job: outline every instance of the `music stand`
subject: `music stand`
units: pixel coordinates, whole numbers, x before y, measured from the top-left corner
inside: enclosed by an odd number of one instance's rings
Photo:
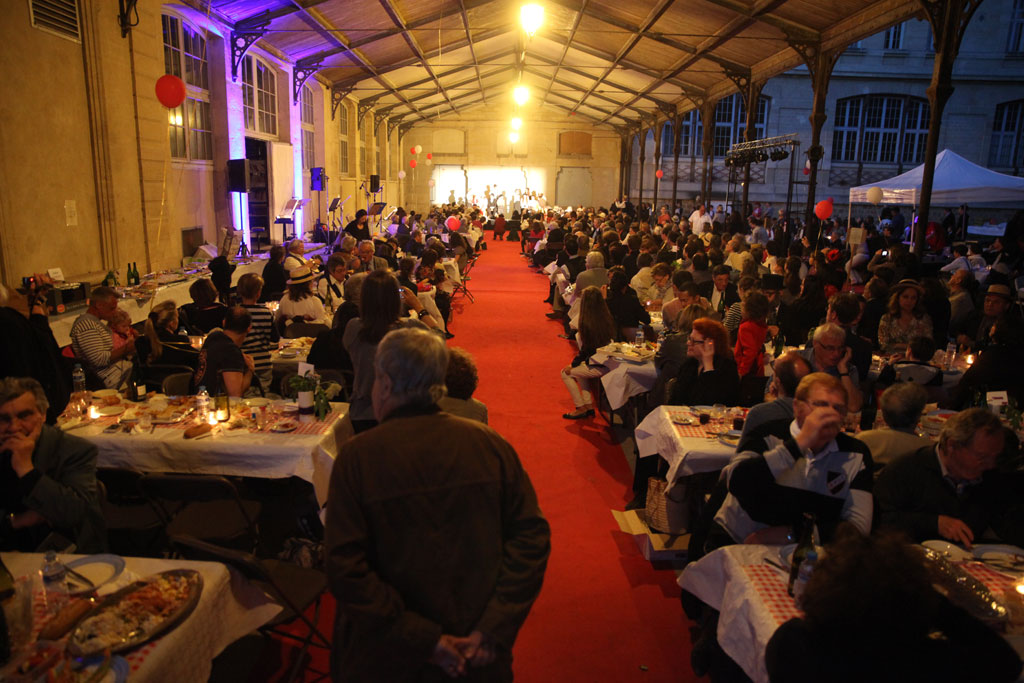
[[[376,218],[378,219],[377,232],[379,233],[381,228],[379,222],[379,218],[386,207],[386,202],[375,202],[370,204],[367,211],[367,220],[368,224]]]
[[[290,198],[286,203],[281,214],[277,215],[274,220],[274,224],[282,224],[282,242],[295,237],[294,230],[294,215],[297,210],[306,204],[308,200],[300,198]],[[292,225],[292,237],[287,237],[287,225]]]

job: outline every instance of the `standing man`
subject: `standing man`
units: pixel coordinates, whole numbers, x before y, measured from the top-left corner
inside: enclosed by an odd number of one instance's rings
[[[376,351],[373,408],[380,425],[351,439],[332,471],[327,507],[325,549],[329,584],[338,602],[332,666],[336,680],[378,683],[463,677],[472,681],[512,681],[511,650],[517,634],[539,593],[550,549],[550,529],[539,508],[530,480],[510,444],[483,424],[440,412],[436,404],[443,395],[448,352],[442,338],[423,330],[406,329],[389,332]]]
[[[91,290],[88,309],[75,320],[71,330],[72,347],[76,358],[81,360],[87,373],[98,377],[106,388],[117,389],[127,380],[132,371],[133,365],[130,358],[135,352],[135,341],[132,337],[122,346],[115,349],[113,343],[113,334],[110,328],[104,321],[110,321],[118,309],[118,293],[111,288],[103,286]]]
[[[701,203],[696,210],[692,212],[688,220],[692,233],[698,235],[712,231],[712,219],[711,215],[707,213],[705,204]]]

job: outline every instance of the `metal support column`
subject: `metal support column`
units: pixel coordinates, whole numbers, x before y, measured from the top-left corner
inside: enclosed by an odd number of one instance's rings
[[[805,225],[810,226],[816,219],[814,212],[816,183],[819,163],[825,154],[821,142],[821,130],[827,118],[825,107],[829,81],[836,62],[842,51],[841,49],[823,50],[820,43],[810,44],[790,41],[790,45],[802,58],[811,76],[813,92],[812,112],[809,118],[812,128],[812,139],[806,153],[810,163],[807,199],[805,214]]]

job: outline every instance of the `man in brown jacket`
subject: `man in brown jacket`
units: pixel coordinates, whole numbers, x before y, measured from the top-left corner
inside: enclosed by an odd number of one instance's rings
[[[512,681],[511,650],[516,636],[540,590],[550,548],[550,529],[540,510],[532,485],[513,448],[495,431],[479,423],[441,412],[436,403],[443,395],[448,352],[441,338],[424,330],[402,329],[387,334],[377,348],[373,408],[380,425],[347,441],[332,472],[327,510],[326,545],[328,579],[338,604],[332,661],[333,676],[336,681],[441,681],[460,676],[472,681]]]

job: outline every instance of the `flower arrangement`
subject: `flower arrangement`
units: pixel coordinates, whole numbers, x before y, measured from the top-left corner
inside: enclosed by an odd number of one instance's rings
[[[330,400],[336,397],[341,390],[341,386],[335,382],[322,382],[320,376],[311,370],[304,374],[291,376],[288,381],[288,388],[300,393],[307,392],[312,392],[313,411],[319,421],[325,420],[330,411]]]

